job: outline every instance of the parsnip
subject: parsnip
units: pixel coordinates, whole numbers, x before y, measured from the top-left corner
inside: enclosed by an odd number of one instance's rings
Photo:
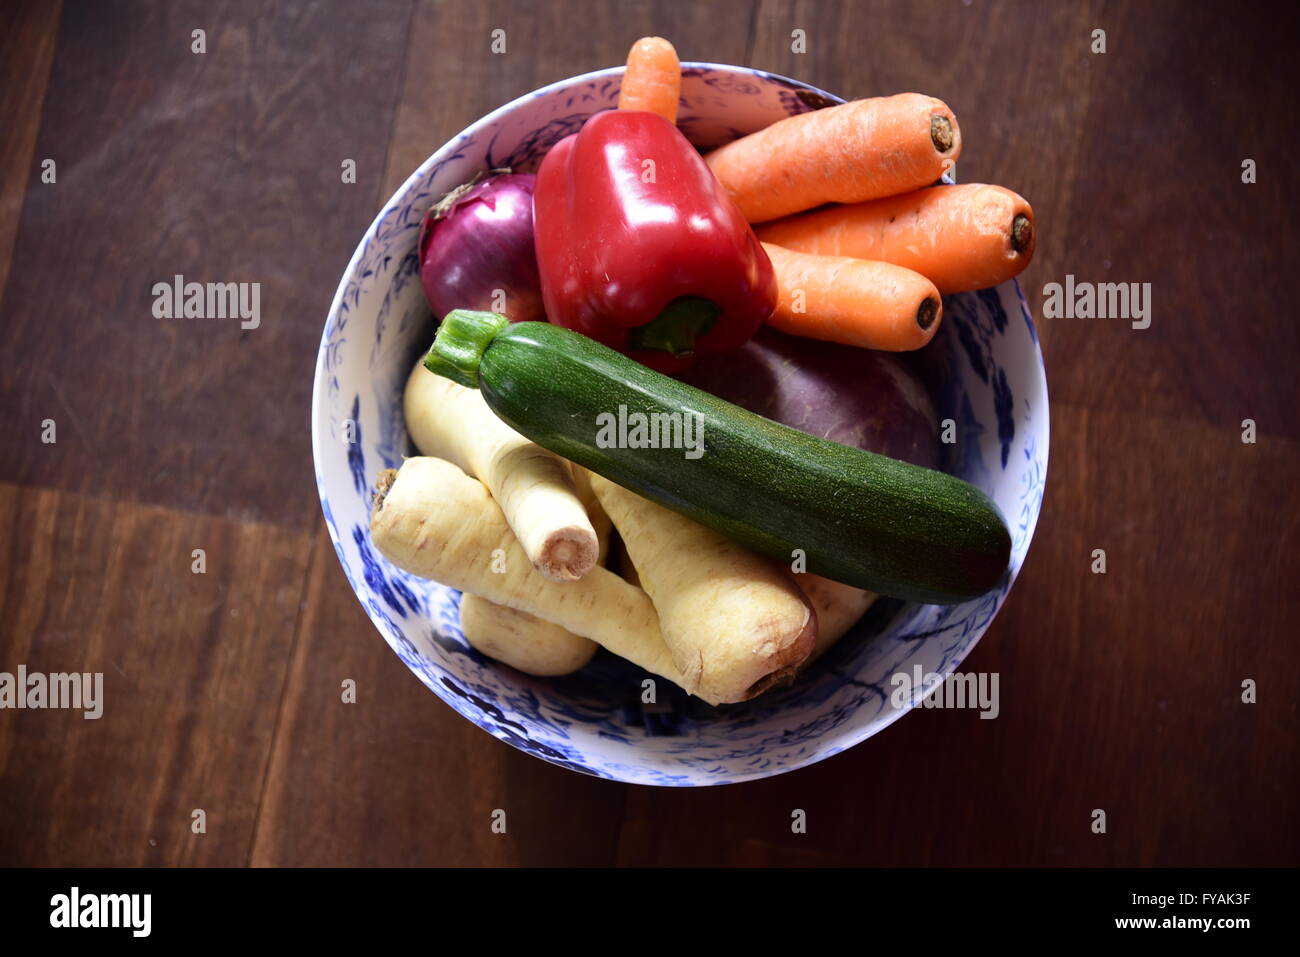
[[[563,628],[523,611],[490,601],[477,595],[464,593],[459,607],[461,628],[470,645],[483,654],[525,673],[538,676],[555,676],[569,674],[583,668],[595,654],[598,645],[589,639],[575,635]]]
[[[589,639],[575,635],[559,626],[522,611],[492,602],[477,595],[464,593],[460,607],[461,629],[470,645],[485,655],[531,675],[550,676],[569,674],[585,666],[594,655],[598,645]],[[576,492],[588,514],[599,541],[599,564],[606,565],[611,536],[611,523],[592,491],[584,473],[579,472],[573,475]]]
[[[818,630],[812,653],[804,664],[805,668],[813,663],[851,628],[878,597],[875,593],[839,583],[813,574],[804,573],[795,577],[802,591],[812,602],[817,614]]]
[[[550,621],[579,636],[588,638],[646,670],[686,687],[664,641],[655,607],[646,593],[603,568],[596,567],[582,580],[558,586],[535,570],[486,487],[450,463],[429,456],[406,459],[400,471],[381,474],[371,514],[371,539],[380,552],[402,569]],[[721,703],[700,694],[707,702]]]
[[[788,574],[769,561],[705,527],[590,472],[591,486],[620,534],[641,584],[658,610],[663,637],[685,682],[684,688],[706,699],[733,701],[749,699],[794,673],[812,651],[817,628],[816,611]]]
[[[404,398],[405,424],[416,446],[423,454],[442,458],[481,480],[489,488],[532,564],[546,577],[563,582],[579,580],[596,565],[599,544],[591,521],[576,494],[567,462],[516,433],[491,411],[477,390],[468,389],[432,373],[418,361],[407,381]]]
[[[626,546],[620,536],[608,566],[620,574],[625,580],[634,585],[641,588],[641,583],[635,567],[628,554]],[[584,469],[575,466],[575,479],[578,473],[587,474]]]
[[[598,554],[597,563],[609,568],[612,533],[612,522],[593,491],[586,470],[566,462],[570,467],[576,493],[585,508],[598,540]]]

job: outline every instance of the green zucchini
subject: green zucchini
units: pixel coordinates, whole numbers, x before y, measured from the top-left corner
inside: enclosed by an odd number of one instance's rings
[[[538,321],[513,324],[494,314],[456,310],[444,319],[424,363],[430,370],[480,391],[491,409],[507,424],[538,444],[660,504],[688,516],[785,565],[886,595],[925,602],[952,603],[978,596],[998,584],[1008,568],[1011,536],[995,504],[977,488],[952,476],[817,438],[784,426],[656,372],[576,332]],[[703,435],[702,454],[678,448],[620,447],[597,437],[623,407],[626,421],[636,422],[635,414],[693,416]]]

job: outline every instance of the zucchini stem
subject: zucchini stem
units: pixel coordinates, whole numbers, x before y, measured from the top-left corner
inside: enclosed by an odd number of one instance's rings
[[[494,313],[458,309],[448,313],[441,323],[433,343],[424,360],[424,365],[429,371],[472,389],[478,389],[478,368],[484,354],[493,340],[510,323],[506,317]]]

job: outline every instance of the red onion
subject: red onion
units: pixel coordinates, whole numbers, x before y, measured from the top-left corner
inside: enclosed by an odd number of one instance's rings
[[[500,312],[513,321],[545,320],[534,248],[532,202],[535,176],[505,172],[459,187],[428,212],[422,224],[419,240],[419,267],[422,286],[432,309],[438,319],[457,308]]]

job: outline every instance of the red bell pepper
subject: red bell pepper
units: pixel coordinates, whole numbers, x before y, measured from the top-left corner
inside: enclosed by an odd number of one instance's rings
[[[617,110],[593,114],[579,132],[554,145],[538,171],[534,196],[535,243],[545,310],[551,322],[585,334],[663,373],[684,372],[699,354],[731,352],[743,345],[773,312],[778,292],[773,266],[745,220],[701,157],[672,123],[649,112]]]

